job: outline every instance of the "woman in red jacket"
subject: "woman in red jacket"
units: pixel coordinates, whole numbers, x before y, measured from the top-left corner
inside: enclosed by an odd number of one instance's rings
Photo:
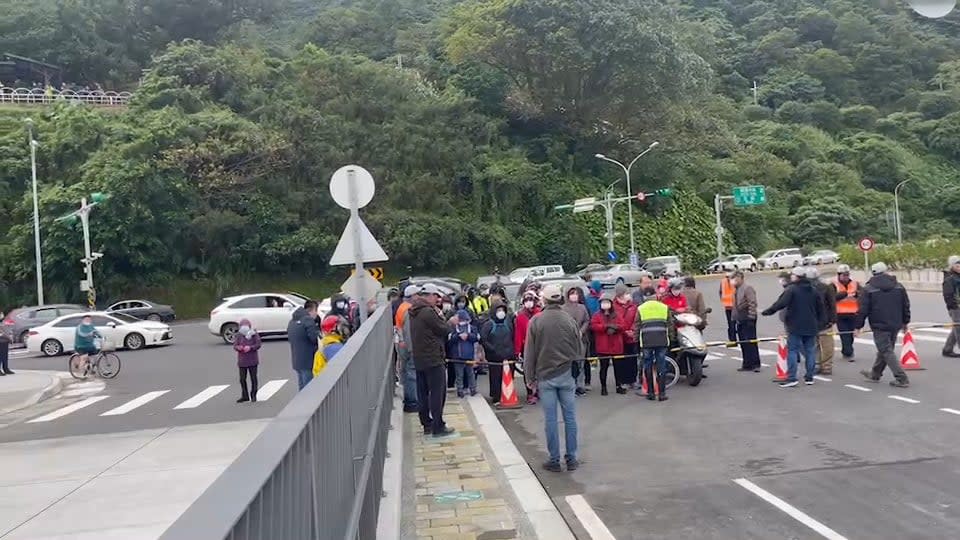
[[[621,284],[616,287],[616,297],[612,305],[620,318],[623,326],[624,354],[629,357],[614,363],[615,376],[619,379],[617,393],[626,395],[627,387],[636,383],[639,375],[638,364],[638,340],[635,330],[635,326],[637,319],[637,305],[633,302],[630,294],[625,286]]]
[[[612,299],[605,295],[600,302],[600,309],[591,317],[591,329],[594,339],[596,353],[600,358],[600,370],[599,374],[601,386],[601,395],[608,395],[607,386],[607,375],[612,356],[622,355],[624,350],[624,324],[614,307]],[[618,376],[619,372],[615,363],[614,368],[615,383],[619,392],[622,382]],[[615,362],[624,362],[623,359]]]
[[[522,356],[526,340],[528,327],[532,318],[540,313],[539,298],[536,292],[528,291],[523,294],[522,301],[522,308],[515,318],[515,333],[514,337],[515,353],[519,359]],[[532,405],[537,403],[537,397],[536,388],[527,383],[527,403]]]

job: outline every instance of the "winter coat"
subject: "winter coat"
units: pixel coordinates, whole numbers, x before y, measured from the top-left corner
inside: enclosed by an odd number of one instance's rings
[[[637,305],[632,302],[623,303],[618,299],[613,301],[613,308],[621,322],[623,330],[623,338],[625,345],[634,344],[638,342],[637,336],[635,330],[635,324],[637,320]]]
[[[237,367],[253,367],[259,365],[259,354],[258,352],[261,347],[261,338],[256,332],[252,332],[249,337],[243,335],[238,332],[233,343],[233,347],[237,354]],[[249,348],[246,350],[242,349]]]
[[[602,284],[597,280],[593,280],[589,285],[589,289],[588,294],[585,300],[585,305],[591,317],[600,310],[600,300],[602,296]]]
[[[531,320],[541,312],[541,308],[535,306],[532,311],[525,308],[520,311],[516,316],[515,321],[515,333],[514,338],[515,354],[519,356],[523,354],[528,328]]]
[[[475,356],[475,345],[480,339],[479,333],[474,325],[469,322],[459,322],[448,335],[448,348],[451,358],[459,360],[473,360]],[[467,334],[467,340],[462,339],[460,334]]]
[[[871,329],[890,332],[897,332],[908,324],[911,319],[910,304],[906,289],[891,274],[880,274],[872,277],[866,284],[860,296],[857,327],[862,328],[868,318]]]
[[[318,349],[318,354],[316,354],[313,369],[313,376],[317,377],[329,362],[334,359],[337,353],[343,348],[344,344],[342,336],[335,334],[331,334],[323,337],[320,341],[320,345]]]
[[[623,354],[624,348],[624,325],[622,320],[615,310],[612,309],[608,312],[600,311],[594,314],[591,320],[591,330],[593,335],[596,353],[600,356],[617,355]],[[611,327],[614,331],[612,334],[606,330]]]
[[[703,320],[705,325],[707,317],[707,306],[702,292],[694,288],[685,288],[683,293],[687,301],[688,311],[697,315]]]
[[[584,351],[579,329],[576,322],[556,304],[548,304],[540,314],[531,320],[524,350],[524,362],[525,374],[530,376],[533,381],[549,380],[564,374],[570,378],[572,361],[584,358]]]
[[[514,330],[515,324],[512,314],[507,310],[506,318],[501,322],[494,316],[498,308],[507,306],[500,298],[494,298],[485,321],[480,328],[480,338],[487,360],[491,362],[499,362],[515,357],[514,342]]]
[[[960,274],[951,270],[944,272],[944,278],[942,290],[943,296],[947,310],[951,311],[960,309]]]
[[[297,308],[293,313],[287,328],[288,340],[291,351],[291,362],[293,370],[313,370],[314,356],[317,350],[320,336],[320,330],[315,318],[311,317],[304,308]]]
[[[731,315],[732,320],[737,321],[743,321],[756,320],[758,312],[758,303],[755,290],[751,285],[743,284],[735,289],[734,303]]]
[[[417,299],[409,310],[411,341],[412,345],[411,351],[416,369],[422,370],[445,365],[445,343],[451,328],[436,309],[421,299]]]
[[[581,333],[581,340],[583,341],[585,350],[587,350],[589,346],[590,316],[588,311],[584,304],[578,303],[572,303],[567,299],[561,307],[567,314],[571,316],[578,325]],[[570,292],[579,288],[571,288],[567,293],[568,297]]]
[[[816,336],[821,328],[821,321],[826,319],[825,308],[822,297],[808,279],[801,279],[784,290],[778,299],[773,305],[762,312],[766,317],[782,310],[786,310],[785,323],[788,333],[801,336]]]
[[[673,313],[683,313],[689,310],[688,308],[686,296],[682,294],[675,296],[668,290],[660,301],[668,306]]]
[[[837,291],[835,286],[831,283],[825,283],[818,280],[813,282],[814,286],[821,296],[825,310],[825,319],[821,321],[821,330],[831,328],[837,321]]]

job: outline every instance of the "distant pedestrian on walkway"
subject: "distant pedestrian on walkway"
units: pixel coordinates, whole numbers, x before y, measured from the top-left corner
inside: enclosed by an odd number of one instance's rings
[[[905,388],[909,386],[909,380],[894,352],[897,336],[901,330],[906,330],[911,318],[909,298],[904,287],[898,283],[895,277],[887,273],[888,268],[882,261],[871,266],[872,278],[866,283],[860,302],[857,325],[858,334],[868,319],[877,351],[877,358],[871,371],[864,370],[860,373],[871,382],[878,382],[887,366],[893,372],[895,380],[890,382],[891,386]]]
[[[435,284],[427,283],[422,288],[409,311],[412,352],[417,372],[417,381],[419,405],[418,410],[421,423],[424,429],[424,434],[439,437],[452,434],[455,430],[446,426],[442,416],[446,395],[446,362],[445,345],[450,329],[439,306],[442,300],[442,292]]]
[[[482,345],[484,349],[489,368],[489,394],[491,403],[499,405],[502,389],[502,376],[504,367],[510,369],[509,365],[505,366],[503,362],[514,359],[514,320],[505,302],[498,296],[494,296],[491,302],[491,309],[492,315],[484,322],[480,332]]]
[[[952,332],[948,335],[942,351],[943,356],[955,358],[960,357],[960,353],[956,351],[957,346],[960,345],[960,256],[955,255],[948,258],[948,269],[944,272],[943,291],[943,296],[946,308],[953,324]]]
[[[250,401],[257,402],[259,353],[258,352],[261,347],[261,339],[249,320],[242,318],[233,346],[237,354],[237,363],[239,370],[239,377],[241,389],[241,396],[236,402],[240,403]],[[247,383],[248,376],[250,383],[249,390]]]
[[[731,282],[735,289],[735,299],[731,315],[733,320],[736,324],[737,334],[742,354],[742,364],[738,371],[745,372],[759,372],[761,368],[761,362],[758,345],[753,341],[757,339],[757,326],[758,304],[755,289],[750,285],[745,283],[745,275],[743,271],[737,270],[732,274]]]
[[[825,319],[821,321],[820,329],[817,340],[818,364],[817,372],[827,376],[832,374],[833,360],[835,352],[834,327],[837,321],[837,314],[836,289],[832,283],[826,283],[820,280],[819,271],[814,267],[809,267],[807,271],[807,277],[811,282],[820,295],[824,306]]]
[[[450,332],[447,339],[447,348],[451,352],[450,357],[454,361],[456,389],[458,397],[463,398],[468,391],[471,396],[477,395],[476,375],[474,370],[475,348],[480,339],[478,328],[473,324],[471,315],[467,309],[460,309],[457,313],[457,323]]]
[[[300,391],[313,379],[313,371],[314,357],[318,347],[320,331],[317,321],[317,303],[309,299],[302,308],[297,308],[293,313],[287,328],[288,340],[291,351],[291,358],[292,366],[297,375],[298,385]]]
[[[397,310],[394,318],[398,378],[402,381],[404,412],[409,413],[418,412],[418,404],[416,380],[416,371],[411,351],[411,343],[409,319],[409,310],[413,304],[413,300],[420,291],[420,287],[416,285],[409,285],[404,288],[403,300]]]
[[[806,276],[806,268],[797,267],[792,271],[793,284],[787,287],[773,305],[762,312],[765,317],[782,310],[786,310],[785,323],[788,334],[787,344],[788,352],[788,378],[779,386],[786,388],[798,386],[797,373],[799,358],[802,354],[805,359],[805,384],[813,385],[816,366],[816,350],[817,336],[821,321],[826,318],[822,299]]]
[[[854,362],[854,338],[853,333],[856,328],[857,314],[859,310],[860,284],[851,278],[849,265],[842,264],[837,267],[837,276],[833,283],[836,291],[837,328],[841,343],[841,353],[844,359],[850,362]]]
[[[0,324],[0,376],[13,375],[14,373],[9,367],[9,347],[12,337],[6,327],[6,325]],[[4,320],[4,314],[0,311],[0,320]]]
[[[567,471],[574,471],[580,466],[577,457],[577,426],[575,410],[575,393],[576,385],[571,373],[572,362],[585,354],[578,324],[560,308],[563,301],[563,292],[559,285],[548,285],[543,288],[541,296],[545,306],[542,313],[531,320],[524,350],[525,369],[539,389],[544,415],[546,440],[549,456],[543,467],[552,472],[561,472],[557,412],[558,403],[562,412],[565,435],[565,458]]]

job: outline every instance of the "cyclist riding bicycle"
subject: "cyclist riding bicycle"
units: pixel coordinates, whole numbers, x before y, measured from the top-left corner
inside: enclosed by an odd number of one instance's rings
[[[92,322],[92,317],[88,315],[82,318],[80,325],[76,328],[74,346],[74,350],[80,357],[83,366],[89,365],[89,355],[99,353],[99,349],[95,340],[98,339],[103,339],[103,336],[97,331]]]

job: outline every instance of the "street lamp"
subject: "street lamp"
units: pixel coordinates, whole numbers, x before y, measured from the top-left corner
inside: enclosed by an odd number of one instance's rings
[[[38,305],[43,306],[44,302],[40,229],[37,176],[36,155],[36,150],[39,145],[33,136],[33,120],[28,117],[25,121],[28,130],[31,155],[32,181],[33,213],[35,244],[35,253],[36,275]]]
[[[659,141],[654,141],[649,145],[647,149],[642,152],[638,155],[627,165],[599,153],[595,155],[596,158],[613,163],[621,167],[625,173],[626,181],[627,197],[633,196],[631,184],[630,172],[634,164],[642,157],[659,145]],[[630,239],[631,263],[635,263],[636,255],[634,232],[634,225],[632,211],[632,204],[628,204],[628,223]]]
[[[901,215],[899,203],[899,191],[903,186],[912,181],[912,178],[899,183],[895,188],[894,192],[895,200],[895,219],[898,245],[902,245],[902,228]]]

